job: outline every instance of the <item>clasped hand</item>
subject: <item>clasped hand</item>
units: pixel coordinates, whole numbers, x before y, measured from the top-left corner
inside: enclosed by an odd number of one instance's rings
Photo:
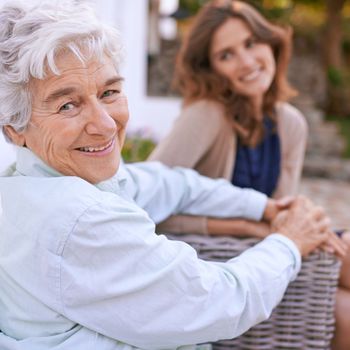
[[[347,250],[347,244],[340,239],[331,229],[331,220],[326,214],[322,207],[317,206],[304,196],[299,196],[295,198],[289,197],[285,197],[279,200],[269,199],[264,214],[264,220],[270,222],[272,232],[277,232],[287,237],[293,241],[299,249],[302,256],[306,256],[317,248],[320,248],[328,252],[333,253],[340,257],[345,257]]]

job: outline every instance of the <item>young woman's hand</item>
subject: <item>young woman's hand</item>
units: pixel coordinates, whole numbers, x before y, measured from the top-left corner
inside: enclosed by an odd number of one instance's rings
[[[291,207],[295,199],[295,197],[291,196],[286,196],[279,199],[275,199],[269,198],[267,202],[263,216],[263,220],[270,222],[276,217],[278,213]]]

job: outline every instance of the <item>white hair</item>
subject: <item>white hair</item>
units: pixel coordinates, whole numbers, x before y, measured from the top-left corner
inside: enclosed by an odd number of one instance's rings
[[[0,127],[7,125],[11,126],[18,132],[24,131],[29,122],[31,115],[31,95],[29,84],[31,78],[44,79],[49,72],[59,75],[60,73],[55,63],[55,59],[59,53],[67,50],[73,53],[80,61],[85,62],[92,57],[102,60],[104,55],[110,57],[118,71],[121,58],[121,41],[117,30],[100,22],[96,17],[92,9],[85,1],[73,0],[42,0],[33,5],[33,1],[11,1],[0,9]]]

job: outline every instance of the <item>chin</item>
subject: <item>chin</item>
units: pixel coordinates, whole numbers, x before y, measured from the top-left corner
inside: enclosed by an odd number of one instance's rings
[[[102,174],[98,174],[97,178],[96,176],[96,181],[94,181],[94,183],[98,183],[109,179],[113,177],[117,172],[119,168],[119,163],[118,161],[118,165],[105,171]]]

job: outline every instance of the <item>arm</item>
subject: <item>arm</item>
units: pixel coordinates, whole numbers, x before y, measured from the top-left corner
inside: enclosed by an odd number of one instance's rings
[[[200,161],[205,157],[207,150],[213,146],[219,136],[223,116],[221,108],[218,104],[205,101],[200,101],[183,109],[180,115],[174,124],[170,132],[157,146],[150,156],[148,160],[153,161],[159,161],[171,167],[178,166],[195,169]],[[157,231],[162,232],[189,233],[204,234],[208,233],[209,222],[206,216],[198,215],[194,216],[184,215],[173,215],[157,226]]]
[[[256,222],[251,220],[237,219],[220,219],[200,216],[178,215],[174,215],[156,226],[156,231],[162,233],[180,233],[226,235],[241,237],[252,237],[263,238],[271,233],[270,225],[265,222]]]
[[[159,163],[152,162],[128,164],[126,167],[129,179],[128,183],[129,189],[127,191],[140,207],[144,209],[157,224],[171,215],[180,213],[190,215],[197,215],[210,216],[220,218],[243,218],[251,220],[260,220],[264,212],[267,200],[265,195],[250,189],[240,189],[223,179],[215,180],[202,176],[190,169],[178,168],[171,169]]]
[[[208,224],[208,228],[207,230],[209,234],[215,234],[228,235],[242,237],[249,237],[264,238],[272,232],[269,224],[265,222],[256,222],[248,220],[238,219],[220,219],[208,218],[207,222]]]
[[[268,199],[262,218],[265,221],[255,222],[250,220],[238,219],[220,219],[208,218],[208,233],[213,234],[223,234],[236,236],[264,238],[268,235],[273,232],[270,224],[280,212],[290,208],[294,201],[294,197],[285,197],[278,200]]]
[[[277,109],[278,117],[278,128],[281,144],[282,157],[281,172],[277,187],[273,197],[278,198],[288,195],[295,195],[298,191],[305,153],[306,146],[307,142],[308,130],[307,124],[303,115],[297,109],[286,103],[279,104]]]
[[[140,348],[161,349],[234,337],[269,316],[273,308],[281,299],[290,280],[295,277],[300,265],[300,256],[291,242],[279,235],[272,235],[263,242],[227,263],[210,263],[198,259],[194,250],[182,242],[168,240],[163,236],[154,235],[153,225],[146,214],[133,205],[108,193],[99,204],[90,207],[80,216],[64,247],[60,263],[60,283],[53,283],[59,290],[60,298],[54,300],[54,306],[60,299],[61,307],[60,312],[71,320],[103,335]]]
[[[263,221],[258,222],[250,220],[238,219],[219,219],[212,217],[204,217],[184,215],[179,215],[173,216],[157,225],[157,232],[174,233],[214,234],[238,236],[241,237],[251,237],[264,238],[271,233],[272,233],[270,225],[271,222],[281,210],[288,209],[292,203],[294,199],[293,197],[285,197],[278,200],[268,199],[263,215]]]

